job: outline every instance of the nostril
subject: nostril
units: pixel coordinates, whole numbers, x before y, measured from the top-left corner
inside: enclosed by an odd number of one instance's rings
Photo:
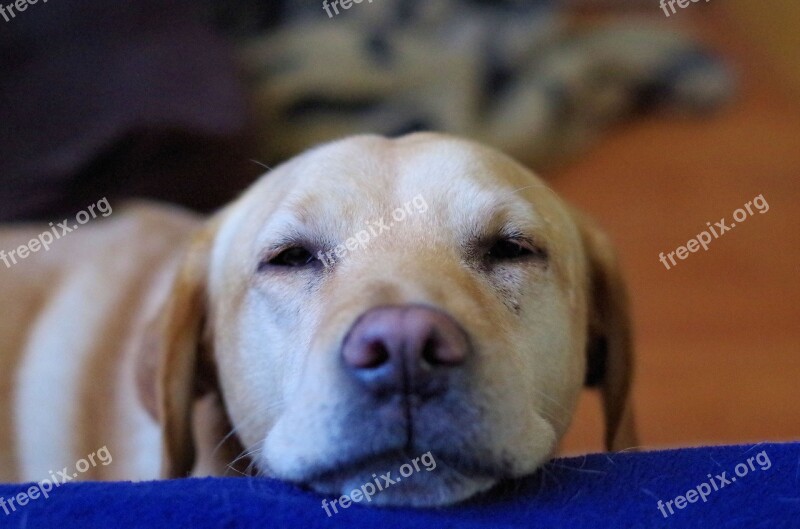
[[[374,341],[367,346],[367,352],[364,363],[361,367],[366,368],[373,368],[378,367],[384,364],[389,360],[390,356],[389,352],[385,344],[381,341]]]
[[[432,366],[440,365],[440,358],[437,350],[439,347],[438,340],[432,336],[427,338],[423,346],[421,353],[421,357],[423,361]]]
[[[361,369],[371,369],[379,367],[387,362],[390,358],[390,354],[384,342],[380,340],[375,340],[365,344],[361,347],[357,348],[352,348],[345,351],[345,358],[349,364],[353,367]]]
[[[435,332],[425,340],[421,353],[421,359],[430,366],[437,367],[448,367],[461,365],[465,359],[466,344],[462,347],[458,341],[453,342],[442,338]]]

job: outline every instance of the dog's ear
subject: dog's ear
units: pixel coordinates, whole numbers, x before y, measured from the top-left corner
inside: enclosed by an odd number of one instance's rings
[[[631,392],[633,368],[633,347],[631,323],[626,288],[613,248],[606,236],[588,219],[575,213],[587,259],[589,288],[588,296],[589,310],[586,386],[600,388],[605,419],[605,449],[617,451],[638,446],[631,399]]]
[[[166,299],[147,329],[137,371],[137,384],[142,402],[159,423],[162,430],[162,451],[161,474],[163,478],[183,477],[191,473],[196,461],[196,437],[193,426],[197,422],[194,413],[198,400],[215,386],[209,341],[205,328],[207,305],[206,279],[213,231],[209,226],[194,236],[173,279]]]

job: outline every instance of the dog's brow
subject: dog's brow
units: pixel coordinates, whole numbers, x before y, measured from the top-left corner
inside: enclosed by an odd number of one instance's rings
[[[312,229],[301,226],[287,224],[287,225],[271,227],[265,231],[260,239],[259,244],[263,249],[270,250],[275,250],[289,246],[296,245],[306,246],[310,249],[322,246],[324,242],[319,233]]]
[[[304,214],[298,215],[297,208],[287,207],[279,211],[270,219],[262,230],[257,240],[258,250],[263,251],[277,250],[292,245],[306,246],[308,250],[324,248],[336,243],[329,238],[328,233],[314,215]]]
[[[510,192],[504,192],[499,195],[493,192],[493,196],[474,208],[470,217],[469,237],[474,240],[478,240],[499,235],[512,236],[528,236],[535,235],[540,232],[543,224],[542,220],[531,205],[526,201]]]
[[[261,231],[258,241],[260,245],[277,246],[301,239],[307,238],[309,233],[313,231],[307,224],[301,221],[293,214],[286,212],[280,212],[271,219],[270,219]]]

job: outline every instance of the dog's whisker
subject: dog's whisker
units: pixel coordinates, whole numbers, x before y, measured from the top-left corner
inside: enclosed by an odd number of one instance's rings
[[[551,461],[551,462],[547,463],[543,468],[548,465],[553,467],[570,470],[575,472],[592,474],[601,475],[605,475],[608,473],[598,470],[588,469],[573,467],[566,465],[557,463]]]
[[[257,477],[266,477],[269,475],[266,470],[258,466],[256,460],[253,458],[246,468],[246,472],[250,475],[254,475]]]
[[[541,467],[541,468],[543,472],[552,477],[558,488],[561,489],[561,484],[558,480],[555,474],[553,473],[548,472],[546,465],[545,465]]]
[[[223,445],[226,441],[238,431],[239,427],[240,426],[236,426],[231,429],[229,433],[225,435],[222,439],[215,447],[212,451],[212,455],[215,455],[217,452]]]
[[[236,463],[242,459],[249,457],[263,451],[263,447],[260,442],[250,449],[246,449],[237,456],[230,464],[232,465]]]
[[[250,161],[262,167],[267,169],[268,171],[272,171],[273,169],[274,168],[270,167],[262,162],[259,161],[254,159],[250,159]]]
[[[260,409],[256,410],[241,421],[228,432],[216,446],[212,452],[212,454],[216,454],[218,451],[228,439],[237,433],[242,428],[252,423],[267,412],[272,411],[273,409],[283,405],[285,401],[281,400]]]
[[[235,471],[239,473],[243,473],[234,467],[235,464],[245,458],[250,458],[251,460],[245,470],[245,475],[250,475],[251,469],[255,463],[255,459],[251,457],[263,451],[263,444],[260,442],[255,445],[242,451],[234,460],[227,464],[227,468]]]
[[[534,387],[533,391],[553,404],[561,410],[564,414],[560,418],[552,417],[547,416],[546,418],[555,423],[560,427],[564,427],[568,421],[572,414],[572,412],[555,399],[547,394],[543,391],[539,389]]]
[[[642,448],[647,448],[643,445],[637,445],[639,446],[634,446],[623,448],[625,449],[618,450],[614,452],[614,455],[629,452],[636,451]]]
[[[513,190],[512,194],[518,193],[527,189],[536,188],[543,189],[550,192],[550,194],[560,202],[563,203],[563,201],[553,189],[546,185],[542,184],[532,184]]]
[[[532,188],[544,188],[550,190],[550,188],[542,184],[533,184],[525,186],[524,186],[520,188],[513,190],[512,193],[517,193],[524,190]]]
[[[239,431],[239,429],[246,425],[251,423],[257,418],[257,414],[253,413],[231,429],[222,439],[215,447],[212,452],[212,455],[216,454],[218,450],[222,447],[224,443]]]
[[[243,477],[250,477],[247,472],[243,472],[229,465],[228,464],[227,469],[232,471],[242,476]]]

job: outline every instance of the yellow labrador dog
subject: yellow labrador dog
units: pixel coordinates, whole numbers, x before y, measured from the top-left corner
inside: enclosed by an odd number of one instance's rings
[[[209,220],[155,205],[132,205],[69,234],[10,268],[0,264],[0,425],[0,480],[38,480],[104,446],[113,456],[113,464],[88,469],[81,477],[92,479],[145,479],[239,472],[271,476],[329,494],[345,494],[424,454],[437,465],[375,495],[375,504],[442,505],[465,499],[505,478],[528,475],[553,456],[571,420],[581,388],[588,383],[602,389],[608,449],[622,449],[636,444],[630,404],[631,341],[624,286],[607,240],[526,169],[501,153],[471,142],[435,134],[414,134],[396,140],[364,135],[314,148],[269,172],[238,199]],[[0,249],[17,248],[48,228],[36,226],[0,231]]]

